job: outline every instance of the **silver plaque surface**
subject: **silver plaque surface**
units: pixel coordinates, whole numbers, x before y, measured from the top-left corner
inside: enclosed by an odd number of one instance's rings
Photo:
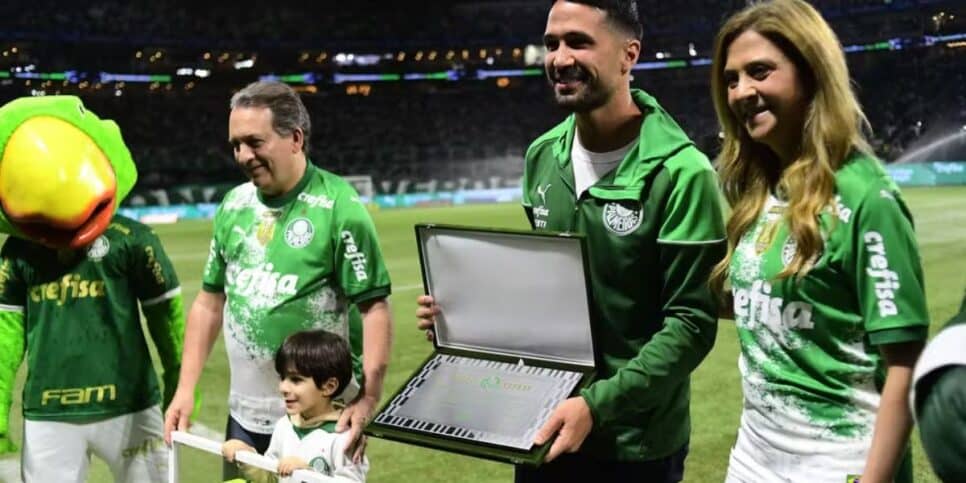
[[[576,372],[449,355],[438,354],[407,385],[375,420],[380,423],[426,433],[527,450],[533,446],[533,438],[558,404],[567,398],[581,378],[581,373]]]

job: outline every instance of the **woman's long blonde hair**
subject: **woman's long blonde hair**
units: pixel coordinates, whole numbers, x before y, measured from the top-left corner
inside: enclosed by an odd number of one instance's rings
[[[803,0],[775,0],[752,5],[729,18],[720,30],[715,40],[711,84],[713,102],[723,134],[722,149],[716,162],[723,193],[732,210],[726,227],[728,243],[727,256],[713,269],[710,284],[721,295],[735,248],[741,237],[755,222],[772,187],[788,196],[789,208],[786,216],[791,235],[797,244],[797,251],[789,265],[779,274],[779,278],[804,275],[811,267],[811,261],[824,247],[817,216],[831,202],[834,192],[834,175],[854,149],[871,152],[863,132],[869,124],[851,87],[843,50],[835,34],[817,11]],[[750,30],[766,37],[794,62],[806,91],[808,102],[798,156],[785,169],[770,148],[753,141],[728,106],[728,86],[723,74],[730,45],[742,33]]]

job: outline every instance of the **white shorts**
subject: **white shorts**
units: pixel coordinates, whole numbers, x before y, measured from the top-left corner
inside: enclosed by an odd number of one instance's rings
[[[39,421],[25,420],[22,456],[22,472],[25,483],[73,482],[82,483],[86,481],[91,454],[96,455],[107,463],[117,483],[162,483],[167,481],[168,452],[163,439],[163,422],[159,405],[144,410],[91,423],[75,423],[55,421]]]

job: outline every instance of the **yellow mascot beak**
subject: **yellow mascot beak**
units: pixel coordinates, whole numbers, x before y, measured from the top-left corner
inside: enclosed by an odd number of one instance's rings
[[[0,202],[9,220],[26,235],[46,245],[57,247],[80,248],[93,242],[108,226],[114,211],[117,182],[112,166],[100,147],[86,134],[69,122],[51,116],[38,116],[25,121],[10,135],[0,163]]]

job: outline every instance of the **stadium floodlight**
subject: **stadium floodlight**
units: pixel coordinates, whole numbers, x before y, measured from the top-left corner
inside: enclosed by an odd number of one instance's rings
[[[172,441],[172,446],[169,452],[168,483],[179,483],[180,471],[179,445],[221,456],[223,443],[185,432],[175,431],[171,433]],[[277,474],[278,461],[274,459],[248,451],[238,451],[236,455],[236,460],[244,464]],[[295,470],[288,481],[303,483],[328,483],[337,481],[333,478],[310,470]]]

